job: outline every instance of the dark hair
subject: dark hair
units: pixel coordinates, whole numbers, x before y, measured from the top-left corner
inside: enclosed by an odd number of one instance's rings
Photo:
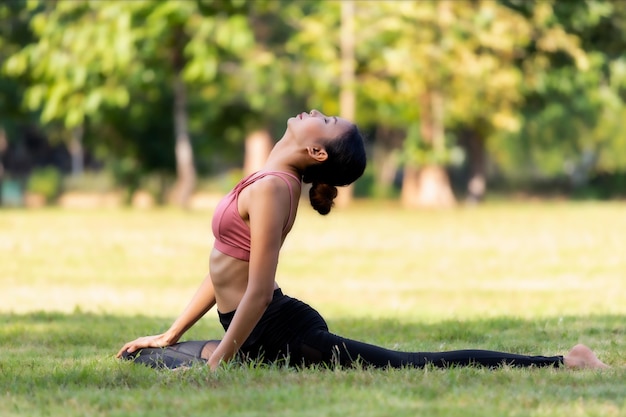
[[[363,137],[355,124],[336,139],[328,140],[323,144],[328,156],[324,162],[307,167],[303,174],[303,182],[312,184],[309,194],[311,204],[315,210],[324,215],[329,213],[334,203],[333,201],[337,195],[337,186],[343,186],[351,184],[363,174],[366,164],[366,155]]]

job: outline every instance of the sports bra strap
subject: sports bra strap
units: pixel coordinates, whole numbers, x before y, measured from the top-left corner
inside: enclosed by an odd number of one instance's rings
[[[289,189],[290,193],[290,211],[289,218],[287,223],[293,219],[294,213],[294,207],[292,193],[293,195],[293,189],[292,184],[285,176],[289,177],[296,180],[299,184],[301,181],[301,179],[291,173],[282,171],[259,171],[250,175],[239,184],[236,188],[237,192],[239,192],[244,188],[251,184],[252,182],[270,175],[278,176],[280,178],[286,183]]]

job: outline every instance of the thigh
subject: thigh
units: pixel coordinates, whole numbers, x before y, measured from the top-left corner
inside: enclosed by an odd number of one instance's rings
[[[250,359],[261,360],[265,362],[273,362],[277,360],[288,360],[291,365],[301,357],[300,347],[302,338],[309,332],[316,330],[327,330],[327,324],[318,312],[307,304],[299,300],[285,296],[270,305],[248,339],[242,347],[241,352]]]

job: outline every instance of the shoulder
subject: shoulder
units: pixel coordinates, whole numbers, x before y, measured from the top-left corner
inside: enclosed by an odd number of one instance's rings
[[[243,210],[249,213],[263,211],[265,215],[273,215],[282,216],[289,212],[290,208],[290,191],[288,186],[282,178],[272,175],[266,175],[245,188],[240,195]]]
[[[266,176],[256,181],[245,189],[243,208],[250,222],[251,230],[268,230],[280,232],[284,223],[289,216],[290,210],[290,192],[287,185],[281,178],[274,176]]]
[[[255,195],[255,197],[270,196],[275,196],[283,194],[287,194],[289,192],[289,188],[285,180],[275,175],[266,175],[256,181],[248,187],[251,194]]]

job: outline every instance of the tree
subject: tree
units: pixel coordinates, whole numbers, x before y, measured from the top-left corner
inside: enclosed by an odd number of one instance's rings
[[[44,124],[60,120],[70,134],[68,139],[74,174],[79,175],[82,171],[82,148],[83,126],[87,116],[97,117],[101,105],[126,106],[129,101],[128,92],[122,81],[133,56],[133,41],[130,31],[131,9],[114,2],[91,3],[83,2],[35,2],[30,5],[34,13],[30,23],[37,40],[10,57],[5,66],[8,73],[15,76],[29,73],[34,82],[26,91],[25,102],[30,109],[41,110],[41,120]]]
[[[453,134],[463,136],[471,152],[473,170],[470,193],[480,200],[485,189],[484,149],[487,141],[501,131],[517,131],[522,125],[519,110],[523,100],[523,85],[549,70],[545,57],[547,53],[561,53],[575,62],[578,69],[586,69],[588,58],[579,45],[578,39],[553,20],[553,2],[533,2],[528,15],[493,1],[441,1],[412,2],[367,2],[368,8],[361,13],[361,25],[368,28],[361,38],[364,49],[360,55],[370,57],[362,76],[362,94],[375,110],[377,117],[394,127],[407,126],[403,152],[405,164],[403,194],[405,204],[413,206],[439,206],[452,204],[451,189],[443,166],[453,161],[460,154]],[[531,43],[537,53],[527,54],[527,48]]]
[[[338,114],[342,117],[356,122],[364,131],[375,125],[362,115],[358,101],[359,91],[357,67],[360,32],[361,28],[357,25],[359,10],[368,7],[368,2],[357,2],[353,0],[344,1],[304,2],[285,10],[284,15],[291,24],[295,31],[288,44],[288,49],[291,54],[295,69],[292,73],[298,76],[291,78],[295,93],[306,97],[308,108],[317,108],[329,114]],[[354,192],[354,186],[340,187],[336,203],[342,207],[351,204]]]
[[[0,205],[2,205],[3,181],[7,168],[5,162],[10,145],[15,144],[18,133],[23,127],[31,122],[33,118],[31,114],[21,106],[20,99],[30,82],[29,77],[25,75],[20,77],[12,78],[6,77],[0,64]],[[20,49],[22,45],[31,41],[32,35],[28,27],[28,22],[30,17],[25,1],[15,1],[0,4],[0,63],[6,62],[9,57]]]
[[[294,30],[287,22],[289,13],[296,5],[289,1],[281,0],[264,1],[252,2],[249,11],[249,24],[254,34],[255,44],[242,64],[239,76],[246,81],[237,94],[237,100],[246,110],[247,115],[243,123],[246,137],[244,172],[249,173],[257,170],[264,164],[273,144],[272,138],[282,134],[285,127],[285,119],[299,112],[294,107],[303,108],[292,86],[292,81],[298,74],[294,73],[293,63],[285,47]]]
[[[108,107],[126,108],[131,103],[131,94],[148,81],[159,83],[160,88],[172,91],[172,117],[174,121],[176,164],[177,168],[176,201],[182,206],[186,206],[195,182],[194,160],[189,130],[188,98],[188,85],[201,88],[215,81],[221,71],[229,71],[228,64],[247,51],[252,44],[252,37],[246,19],[246,2],[241,0],[226,0],[218,3],[209,1],[121,2],[112,1],[92,2],[34,2],[35,15],[32,20],[32,26],[39,39],[10,58],[6,64],[7,71],[14,75],[30,72],[37,81],[27,92],[26,101],[31,109],[42,108],[41,119],[45,123],[61,119],[72,136],[74,153],[80,156],[83,128],[87,118],[97,123],[101,120],[103,110]],[[78,171],[81,164],[75,163]]]
[[[626,45],[624,30],[626,26],[626,6],[620,2],[600,1],[556,2],[552,4],[551,20],[572,37],[576,39],[586,58],[582,67],[575,55],[561,53],[557,50],[540,50],[530,43],[527,52],[529,56],[541,55],[541,59],[549,66],[549,70],[534,73],[524,85],[525,103],[521,110],[525,121],[519,132],[515,132],[505,141],[494,141],[494,149],[500,157],[499,161],[504,168],[540,179],[566,176],[570,187],[581,187],[586,185],[596,173],[616,173],[625,168],[626,137],[621,127],[624,114],[625,81],[623,50]],[[531,15],[536,5],[521,3],[504,2],[508,7],[515,8],[520,14]]]
[[[195,186],[195,172],[192,147],[189,133],[187,103],[187,84],[211,83],[215,81],[220,71],[228,71],[232,66],[231,61],[249,50],[254,44],[246,17],[247,11],[246,2],[241,0],[230,0],[217,3],[208,1],[201,2],[171,1],[151,4],[147,10],[146,20],[149,24],[143,26],[140,37],[143,43],[143,47],[170,57],[170,74],[174,96],[174,114],[176,143],[175,152],[177,163],[177,182],[174,188],[176,202],[185,207]]]
[[[341,70],[340,77],[340,93],[339,97],[340,105],[340,116],[348,120],[355,120],[356,114],[355,66],[356,57],[355,52],[355,44],[356,44],[354,23],[355,7],[355,1],[345,1],[341,3],[340,49]],[[345,206],[349,205],[352,199],[354,185],[352,184],[347,187],[340,188],[338,192],[337,204],[340,206]]]

